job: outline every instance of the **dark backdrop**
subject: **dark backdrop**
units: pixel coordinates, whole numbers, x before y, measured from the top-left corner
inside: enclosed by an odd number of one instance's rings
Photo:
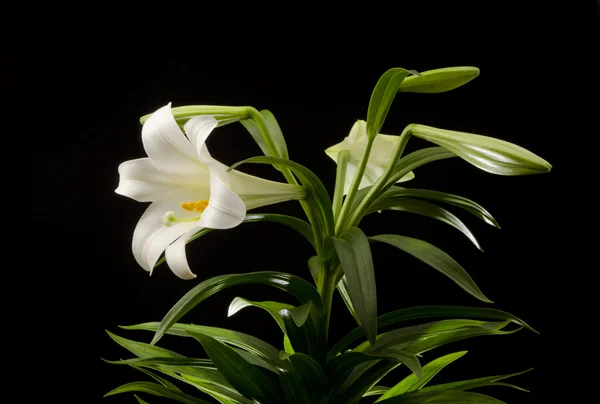
[[[293,231],[275,224],[246,224],[231,230],[214,232],[188,246],[189,258],[198,280],[180,281],[163,265],[151,277],[136,265],[129,247],[135,224],[147,205],[116,195],[118,163],[143,156],[139,118],[172,101],[174,106],[190,104],[250,105],[274,112],[286,137],[291,159],[312,168],[331,191],[336,167],[322,150],[342,140],[356,119],[365,119],[370,92],[381,74],[391,66],[422,70],[459,65],[472,65],[481,68],[481,76],[461,89],[442,94],[400,94],[396,99],[382,132],[398,135],[405,125],[413,122],[496,137],[519,144],[548,160],[554,166],[550,174],[521,177],[501,177],[485,173],[456,158],[418,168],[415,179],[407,186],[436,189],[466,196],[482,204],[502,225],[499,231],[468,215],[460,215],[478,238],[485,252],[478,252],[462,234],[434,220],[399,212],[387,212],[367,218],[362,226],[367,234],[397,233],[429,240],[458,259],[498,308],[514,313],[542,332],[539,336],[525,330],[513,335],[470,339],[426,356],[425,361],[447,352],[469,349],[469,353],[438,376],[438,382],[513,372],[534,367],[535,371],[514,380],[518,384],[533,391],[529,394],[511,390],[489,391],[512,403],[543,401],[554,364],[547,354],[556,329],[550,313],[556,302],[559,269],[566,264],[558,243],[564,223],[560,212],[563,199],[556,191],[565,179],[564,149],[560,142],[563,130],[554,118],[569,105],[555,94],[556,69],[548,69],[555,57],[548,43],[535,39],[488,42],[486,47],[474,45],[466,49],[449,40],[434,52],[400,52],[369,58],[359,49],[299,47],[263,58],[252,53],[216,53],[204,47],[170,48],[108,48],[52,47],[17,51],[23,68],[13,80],[27,85],[45,104],[31,165],[31,220],[45,235],[37,241],[26,270],[12,272],[13,283],[28,290],[21,321],[32,319],[45,333],[21,337],[32,353],[50,356],[47,369],[56,374],[56,387],[66,382],[71,390],[64,395],[64,402],[93,402],[114,387],[144,376],[128,369],[103,363],[101,359],[128,358],[129,354],[111,341],[104,329],[149,342],[150,334],[120,331],[117,326],[159,320],[183,294],[200,281],[219,274],[259,270],[280,270],[308,277],[309,246]],[[393,248],[374,246],[380,314],[409,305],[437,304],[482,305],[437,272]],[[228,319],[225,310],[234,296],[260,300],[290,299],[276,290],[246,285],[221,292],[196,308],[185,321],[240,330],[279,344],[279,331],[267,314],[250,308]],[[213,155],[227,164],[261,153],[240,124],[218,129],[208,142]],[[339,337],[354,327],[339,296],[335,296],[331,338]],[[302,214],[296,202],[259,209],[263,211]],[[248,166],[243,170],[272,179],[281,179],[270,167]],[[178,348],[191,356],[203,356],[193,342]],[[134,402],[132,397],[116,396],[102,402]],[[425,145],[411,140],[409,148]]]

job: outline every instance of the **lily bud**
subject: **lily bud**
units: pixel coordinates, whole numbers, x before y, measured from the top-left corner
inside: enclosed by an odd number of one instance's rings
[[[478,76],[480,72],[479,68],[467,66],[461,66],[459,67],[453,67],[430,70],[423,72],[419,75],[415,75],[407,77],[401,83],[398,92],[404,92],[429,93],[439,93],[449,91],[459,87],[469,82]]]
[[[510,176],[535,174],[549,172],[552,166],[547,161],[527,150],[514,144],[494,138],[480,135],[435,128],[428,126],[415,124],[411,131],[412,135],[436,144],[447,149],[480,169],[494,174]]]

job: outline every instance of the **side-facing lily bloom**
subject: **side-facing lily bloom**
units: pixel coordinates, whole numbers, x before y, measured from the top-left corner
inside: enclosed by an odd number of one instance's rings
[[[227,229],[239,225],[243,220],[247,210],[289,200],[306,198],[306,189],[300,186],[270,181],[234,170],[227,172],[227,167],[213,158],[206,147],[205,141],[217,125],[217,120],[212,116],[195,116],[185,124],[183,133],[176,122],[171,111],[171,103],[154,113],[145,123],[142,130],[143,145],[148,157],[124,162],[119,166],[120,182],[115,192],[141,202],[152,202],[140,219],[134,231],[132,247],[135,260],[150,274],[163,251],[170,268],[181,279],[192,279],[197,276],[190,271],[185,252],[185,246],[189,239],[202,228]]]
[[[346,174],[344,190],[344,194],[347,194],[356,175],[360,161],[362,157],[367,144],[368,139],[366,131],[366,122],[362,120],[358,120],[353,126],[348,136],[341,142],[325,150],[325,153],[337,163],[337,158],[339,153],[345,150],[349,151],[349,157]],[[396,136],[378,134],[375,138],[369,157],[359,188],[360,189],[374,184],[384,172],[390,161],[400,137]],[[404,182],[414,178],[413,172],[410,172],[397,182]]]

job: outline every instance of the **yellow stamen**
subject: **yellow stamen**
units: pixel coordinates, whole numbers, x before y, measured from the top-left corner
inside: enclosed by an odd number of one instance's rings
[[[200,200],[196,202],[193,201],[180,204],[182,208],[187,211],[203,212],[206,208],[208,205],[209,201],[207,200]]]

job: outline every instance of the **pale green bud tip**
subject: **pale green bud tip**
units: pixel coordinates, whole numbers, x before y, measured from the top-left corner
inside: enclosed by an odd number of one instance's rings
[[[419,76],[415,75],[405,78],[398,91],[403,92],[432,93],[439,93],[449,91],[457,88],[469,82],[477,77],[480,73],[479,68],[470,66],[459,66],[455,67],[444,68],[426,71]]]
[[[169,211],[164,215],[162,219],[164,226],[169,227],[172,225],[173,221],[176,219],[173,211]]]

